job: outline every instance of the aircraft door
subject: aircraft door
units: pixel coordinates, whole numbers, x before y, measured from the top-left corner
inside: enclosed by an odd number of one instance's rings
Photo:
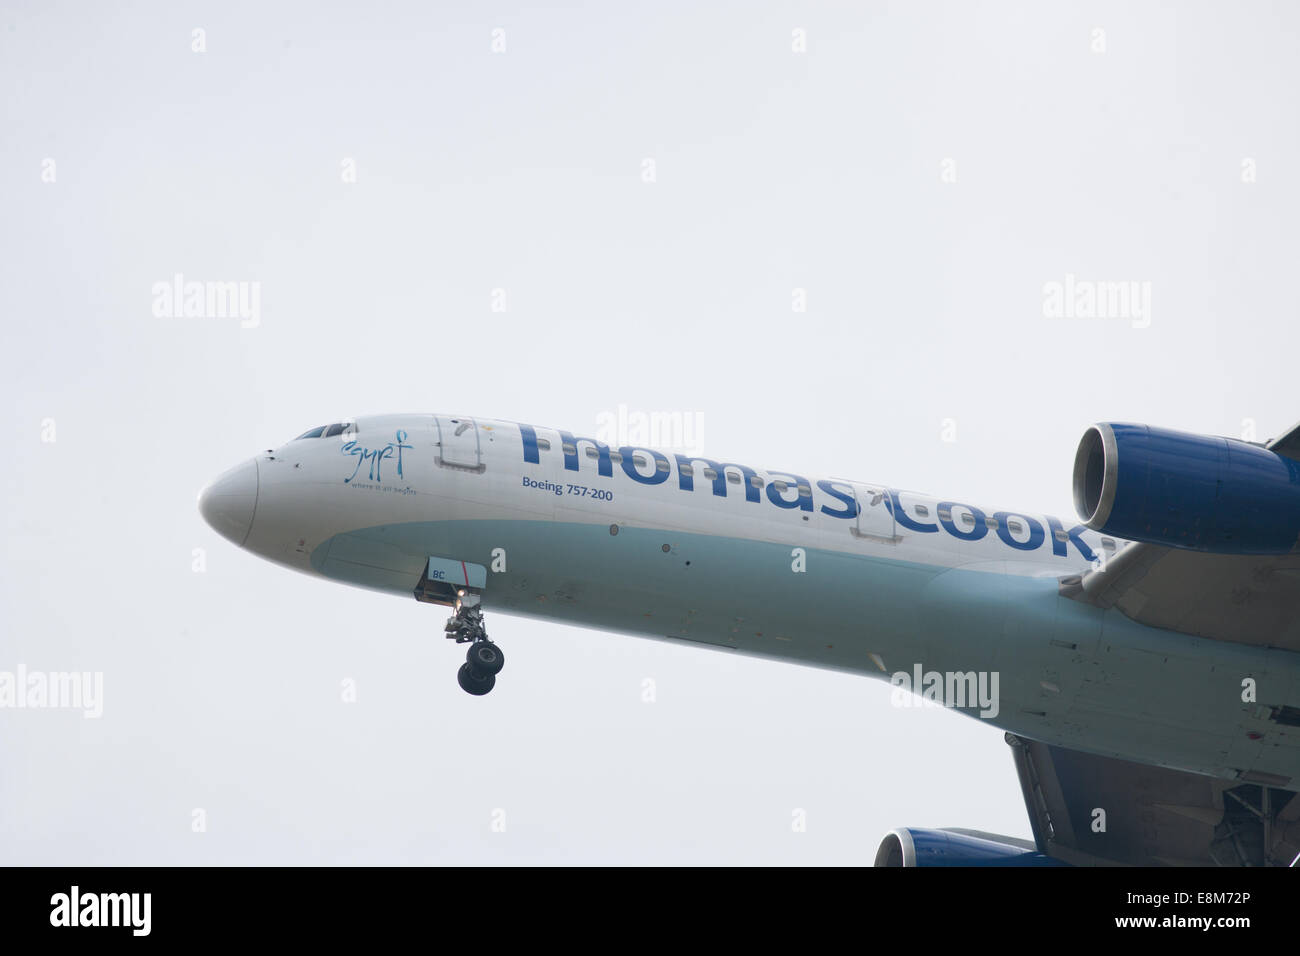
[[[896,530],[896,524],[887,493],[883,486],[851,483],[859,507],[853,532],[856,537],[868,539],[894,545],[899,539]]]
[[[436,419],[439,438],[438,466],[480,473],[485,469],[482,460],[479,429],[474,419],[467,417],[450,417],[438,415]]]

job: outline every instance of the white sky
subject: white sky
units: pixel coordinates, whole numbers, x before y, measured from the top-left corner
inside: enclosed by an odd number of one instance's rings
[[[491,697],[473,700],[455,685],[462,653],[441,638],[443,611],[296,575],[233,548],[200,521],[194,495],[216,473],[311,426],[365,412],[446,410],[582,429],[616,407],[701,414],[709,453],[798,472],[843,475],[1068,516],[1072,452],[1085,425],[1113,418],[1237,436],[1251,418],[1262,440],[1300,419],[1295,380],[1300,201],[1300,9],[1291,4],[765,3],[615,5],[143,3],[130,6],[9,1],[0,10],[0,317],[4,330],[4,548],[0,574],[0,669],[103,671],[104,715],[0,709],[0,860],[44,864],[434,862],[863,863],[893,826],[961,826],[1030,835],[1010,756],[999,731],[950,713],[891,708],[887,686],[864,679],[497,616],[488,621],[510,662]],[[260,282],[261,322],[154,317],[150,287],[180,272],[190,279]],[[1045,318],[1043,286],[1065,278],[1150,282],[1152,321]],[[808,312],[791,313],[791,289],[807,289]],[[342,679],[356,680],[358,703],[340,703]],[[640,702],[644,677],[656,680],[658,703]],[[490,311],[492,289],[506,289],[508,311]],[[793,29],[807,30],[807,53],[791,52]],[[792,833],[793,809],[807,810],[807,833]],[[193,809],[206,810],[207,833],[191,832]],[[206,53],[192,53],[192,29],[206,30]]]

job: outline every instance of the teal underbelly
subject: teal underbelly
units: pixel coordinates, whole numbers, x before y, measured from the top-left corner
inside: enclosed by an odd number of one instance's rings
[[[536,521],[485,520],[414,523],[377,527],[337,536],[312,553],[312,564],[321,574],[356,585],[411,596],[430,554],[470,561],[490,568],[483,600],[485,610],[537,617],[614,632],[727,648],[742,653],[882,677],[916,668],[963,671],[1012,666],[1024,679],[1012,675],[1007,688],[1037,698],[1039,676],[1061,653],[1061,644],[1082,644],[1078,637],[1054,644],[1058,598],[1055,578],[1020,578],[1001,573],[1001,563],[979,570],[953,569],[861,554],[805,548],[800,556],[788,545],[683,532],[621,526],[615,536],[606,525]]]

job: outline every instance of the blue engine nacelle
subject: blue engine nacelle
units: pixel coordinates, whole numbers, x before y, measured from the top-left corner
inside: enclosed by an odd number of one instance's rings
[[[1031,842],[1013,838],[959,829],[940,829],[936,830],[904,828],[891,831],[880,844],[874,862],[875,867],[1004,866],[1060,866],[1066,864],[1037,852]]]
[[[1083,435],[1075,459],[1073,489],[1075,508],[1088,528],[1117,537],[1185,549],[1227,554],[1284,554],[1295,550],[1300,536],[1300,463],[1251,443],[1129,424],[1095,424]]]

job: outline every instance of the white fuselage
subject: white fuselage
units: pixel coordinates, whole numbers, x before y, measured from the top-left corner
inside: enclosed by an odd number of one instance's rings
[[[583,436],[516,423],[437,415],[362,417],[339,434],[297,439],[227,473],[203,493],[203,514],[220,532],[254,553],[298,570],[411,598],[432,557],[487,567],[482,607],[643,636],[698,643],[750,654],[872,675],[923,693],[1016,734],[1095,753],[1235,779],[1254,774],[1300,781],[1300,754],[1293,747],[1265,746],[1260,737],[1270,729],[1258,707],[1240,699],[1243,678],[1281,688],[1276,703],[1300,706],[1300,655],[1275,649],[1219,642],[1150,627],[1060,594],[1061,580],[1084,573],[1124,545],[1050,515],[985,508],[870,483],[832,479],[629,447],[611,448]]]

